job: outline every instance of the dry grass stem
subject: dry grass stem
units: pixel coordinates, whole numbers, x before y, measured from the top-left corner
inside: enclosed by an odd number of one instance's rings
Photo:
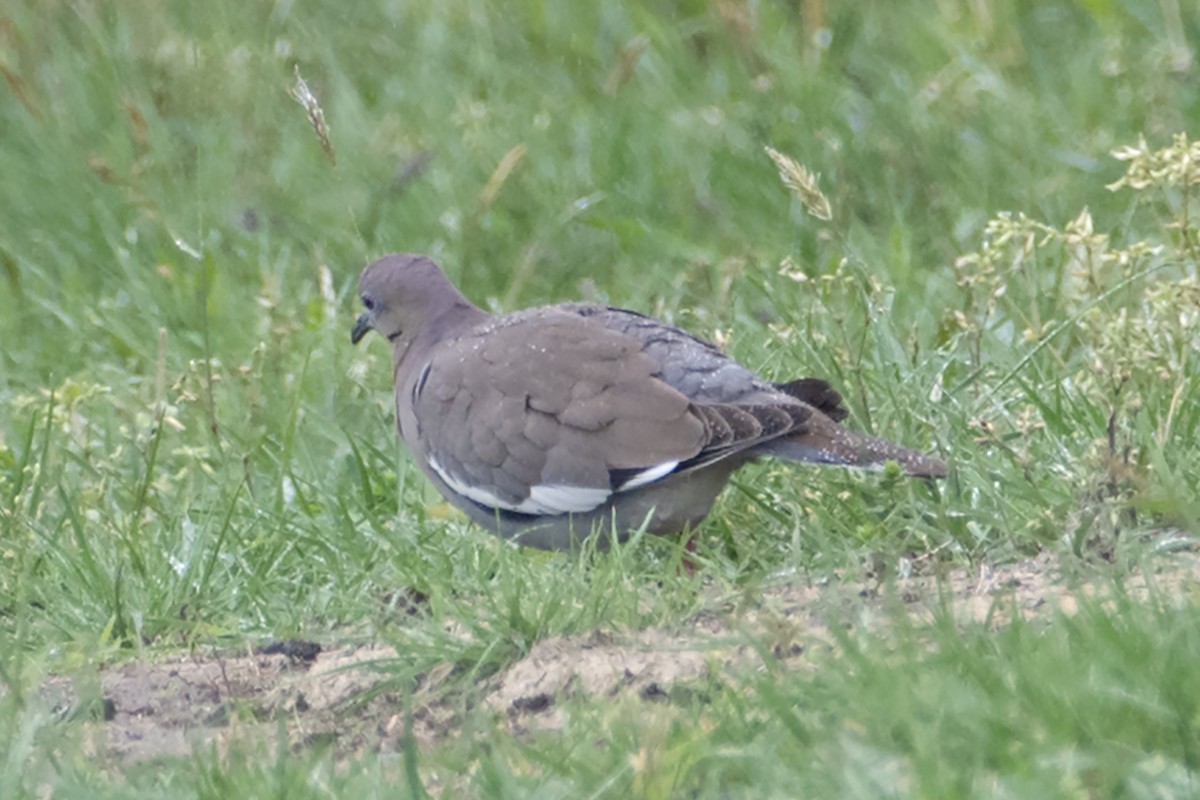
[[[629,41],[619,54],[617,62],[610,71],[604,83],[604,93],[614,97],[634,76],[637,65],[650,43],[649,37],[644,34],[639,34]]]
[[[483,212],[489,210],[495,201],[503,187],[515,169],[524,159],[528,148],[523,144],[519,144],[507,152],[501,159],[480,194],[480,202]]]

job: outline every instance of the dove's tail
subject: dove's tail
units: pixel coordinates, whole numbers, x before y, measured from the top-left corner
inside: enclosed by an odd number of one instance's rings
[[[798,461],[863,468],[881,468],[887,461],[895,461],[909,476],[931,478],[944,478],[948,472],[944,461],[884,439],[869,436],[848,429],[827,419],[819,422],[815,419],[803,431],[762,444],[756,449],[756,453]]]

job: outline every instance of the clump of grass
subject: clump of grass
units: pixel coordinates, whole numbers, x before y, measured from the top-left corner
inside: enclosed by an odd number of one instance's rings
[[[1127,175],[1108,188],[1136,191],[1135,211],[1116,232],[1101,233],[1087,207],[1060,227],[1023,213],[1001,212],[984,225],[981,246],[955,259],[955,299],[940,318],[941,351],[925,355],[930,408],[966,414],[981,454],[998,454],[1011,462],[1012,476],[984,491],[1005,491],[996,505],[1025,504],[1029,536],[1023,547],[1036,549],[1060,538],[1110,556],[1121,529],[1196,529],[1197,507],[1182,488],[1194,476],[1196,417],[1191,412],[1200,337],[1194,245],[1195,146],[1180,135],[1165,149],[1121,148],[1113,156],[1128,163]],[[873,427],[872,405],[887,397],[888,351],[911,371],[919,356],[891,327],[890,310],[898,290],[864,261],[844,232],[834,232],[817,267],[801,266],[797,255],[784,256],[777,273],[796,283],[796,300],[763,283],[784,321],[770,326],[784,347],[804,347],[847,394],[862,426]],[[783,180],[803,204],[817,204],[820,195],[811,171],[771,150]],[[1013,540],[1011,533],[972,522],[951,535],[961,548],[976,553]],[[895,540],[900,518],[881,528],[862,517],[849,528],[876,533],[854,538]],[[967,471],[985,464],[960,439],[951,453]],[[918,533],[915,540],[946,554],[943,530]],[[997,512],[979,506],[981,520]]]
[[[1000,214],[986,225],[983,247],[959,258],[955,265],[964,302],[944,323],[967,341],[973,370],[986,371],[997,344],[1023,348],[1025,354],[995,382],[986,382],[990,393],[1014,384],[1022,407],[1007,415],[1007,427],[1025,437],[1046,426],[1074,438],[1082,450],[1059,464],[1080,497],[1071,534],[1077,548],[1086,540],[1110,540],[1122,528],[1138,523],[1138,510],[1149,512],[1150,526],[1197,528],[1199,507],[1180,489],[1193,479],[1197,420],[1186,400],[1197,395],[1196,372],[1200,365],[1200,288],[1195,243],[1196,148],[1181,133],[1170,146],[1153,151],[1144,144],[1118,149],[1112,155],[1127,163],[1126,175],[1108,187],[1136,192],[1135,209],[1153,212],[1153,223],[1142,231],[1132,219],[1115,234],[1099,233],[1087,208],[1061,228],[1020,214]],[[1062,375],[1056,386],[1040,386],[1022,375],[1048,358]]]

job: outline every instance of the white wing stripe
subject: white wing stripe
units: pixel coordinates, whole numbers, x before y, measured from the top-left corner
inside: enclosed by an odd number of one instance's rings
[[[535,515],[556,515],[588,512],[602,505],[612,493],[609,489],[555,484],[542,484],[531,487],[529,496],[518,504],[506,502],[484,487],[469,484],[456,477],[442,466],[436,459],[431,457],[428,462],[430,467],[453,492],[489,508]]]
[[[680,461],[676,460],[663,463],[646,469],[636,474],[616,489],[620,492],[627,491],[656,481],[669,474],[679,465]]]
[[[602,488],[543,484],[530,487],[530,496],[513,509],[521,513],[554,515],[568,513],[581,513],[593,510],[604,503],[611,494],[610,490]]]
[[[428,462],[431,468],[452,491],[486,507],[508,510],[514,510],[513,506],[503,501],[484,487],[470,485],[456,478],[437,462],[437,460],[431,457]]]

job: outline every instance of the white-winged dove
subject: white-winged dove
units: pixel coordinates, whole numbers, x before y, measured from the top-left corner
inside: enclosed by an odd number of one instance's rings
[[[395,253],[366,266],[358,284],[365,311],[357,320],[350,338],[356,344],[373,328],[391,341],[398,430],[422,470],[444,496],[478,524],[522,544],[549,549],[569,549],[597,530],[623,537],[644,525],[649,532],[664,534],[691,530],[706,517],[732,473],[747,461],[766,456],[823,464],[871,467],[895,460],[910,476],[943,477],[944,462],[894,443],[854,432],[839,424],[847,415],[839,394],[823,380],[808,378],[780,384],[770,383],[721,353],[714,345],[635,312],[591,304],[562,304],[495,316],[471,304],[429,257]]]

